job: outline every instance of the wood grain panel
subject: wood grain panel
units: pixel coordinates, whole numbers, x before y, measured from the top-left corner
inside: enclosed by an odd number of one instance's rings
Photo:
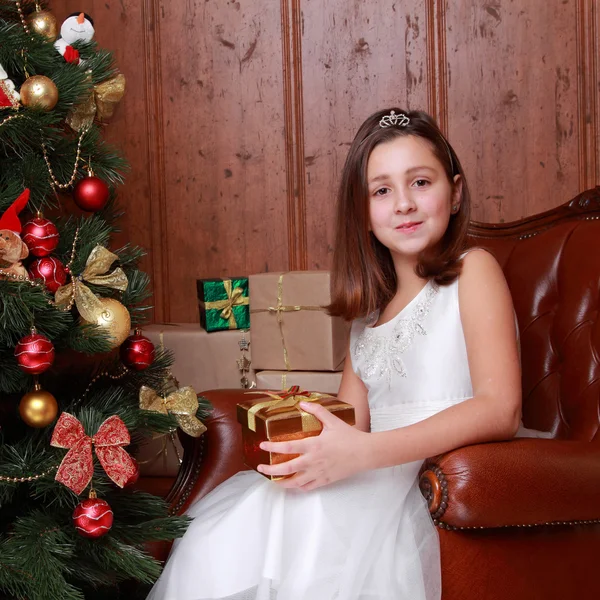
[[[433,0],[427,0],[426,5],[427,33],[427,65],[428,111],[437,122],[443,133],[447,134],[448,120],[448,93],[446,47],[446,27],[445,18],[446,6],[445,2]]]
[[[279,4],[265,0],[253,2],[210,2],[192,0],[185,2],[161,3],[161,39],[170,41],[161,45],[167,202],[164,226],[168,237],[167,259],[171,292],[170,310],[165,317],[173,321],[192,322],[198,319],[195,284],[197,278],[243,274],[288,268],[286,221],[286,176],[281,48],[281,17]]]
[[[379,108],[394,105],[411,108],[427,108],[426,13],[424,3],[413,0],[409,2],[346,0],[311,0],[303,2],[302,32],[304,104],[308,269],[325,269],[329,267],[334,240],[334,209],[337,186],[349,145],[358,127],[367,116]]]
[[[446,12],[449,103],[449,136],[466,168],[474,200],[473,219],[492,222],[514,220],[555,206],[574,196],[579,190],[578,94],[577,3],[535,0],[525,3],[505,0],[483,3],[462,0],[448,4]]]
[[[598,30],[597,26],[598,12],[596,0],[578,0],[577,20],[578,108],[580,172],[579,183],[581,191],[594,186],[598,180],[598,115],[597,111],[598,103]]]
[[[149,249],[142,267],[153,276],[155,321],[197,321],[195,278],[294,268],[328,269],[333,248],[335,195],[346,152],[358,125],[374,110],[391,104],[429,110],[448,134],[466,168],[475,201],[474,219],[485,221],[510,221],[554,207],[600,180],[600,12],[596,0],[514,2],[510,0],[458,1],[336,0],[189,0],[169,3],[158,0],[51,0],[51,9],[59,19],[81,9],[94,17],[99,44],[114,51],[118,66],[127,78],[127,93],[104,135],[120,147],[132,166],[119,197],[126,211],[121,238]]]
[[[126,92],[111,122],[104,127],[104,139],[117,146],[129,162],[131,169],[127,175],[125,185],[119,189],[119,201],[125,213],[120,222],[122,233],[115,238],[115,247],[127,242],[141,246],[147,250],[148,254],[141,264],[142,269],[151,275],[154,289],[159,291],[154,300],[156,320],[163,320],[160,286],[162,280],[161,253],[152,251],[154,247],[161,247],[153,242],[153,228],[152,205],[149,201],[159,180],[155,173],[153,159],[155,152],[151,151],[147,116],[152,112],[148,104],[146,47],[144,29],[153,22],[148,19],[145,4],[132,0],[96,0],[53,0],[50,7],[60,24],[68,14],[78,11],[85,11],[94,19],[95,38],[100,46],[113,52],[116,65],[126,78]]]
[[[300,0],[281,0],[282,30],[283,90],[285,121],[287,196],[288,244],[289,257],[288,264],[290,270],[302,270],[307,268],[306,199],[304,153],[304,123],[301,22]]]

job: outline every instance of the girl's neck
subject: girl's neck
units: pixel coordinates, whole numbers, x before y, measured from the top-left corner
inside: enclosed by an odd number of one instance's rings
[[[418,276],[415,271],[418,261],[415,257],[414,259],[404,256],[393,256],[393,261],[396,274],[398,290],[402,287],[407,287],[411,288],[421,280]]]

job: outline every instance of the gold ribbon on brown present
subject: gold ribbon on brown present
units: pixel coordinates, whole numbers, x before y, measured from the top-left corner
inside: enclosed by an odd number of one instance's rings
[[[78,276],[72,278],[71,282],[59,288],[55,294],[55,302],[57,306],[67,305],[74,299],[78,312],[85,321],[94,322],[98,314],[103,311],[100,299],[82,282],[85,281],[92,284],[104,286],[123,291],[127,288],[128,282],[127,277],[123,270],[119,267],[110,273],[106,274],[114,262],[118,260],[118,256],[98,244],[91,252],[88,258],[83,272]]]
[[[160,395],[154,390],[146,386],[141,386],[139,394],[139,405],[140,409],[158,412],[162,414],[173,414],[182,430],[187,434],[193,437],[199,437],[206,431],[206,427],[196,416],[199,404],[196,393],[191,386],[180,388],[164,397]]]
[[[221,310],[220,317],[221,318],[228,321],[228,325],[231,330],[237,328],[237,324],[233,310],[233,306],[241,306],[249,304],[249,298],[243,296],[244,290],[239,287],[232,289],[232,284],[231,280],[224,280],[223,282],[227,298],[228,299],[219,300],[210,302],[206,302],[204,306],[206,310],[212,309]]]
[[[335,399],[335,397],[328,394],[324,394],[316,392],[301,391],[299,386],[293,386],[287,390],[278,393],[269,391],[247,392],[245,394],[259,394],[269,396],[272,400],[266,400],[255,404],[247,410],[248,428],[252,431],[256,431],[256,419],[257,413],[265,409],[264,416],[268,418],[269,414],[282,409],[288,408],[297,410],[301,417],[302,431],[305,432],[318,431],[322,426],[320,421],[313,415],[301,409],[297,404],[302,401],[311,402],[327,398]]]
[[[286,370],[291,371],[292,369],[289,360],[283,328],[283,313],[288,312],[293,312],[305,310],[316,311],[324,311],[324,307],[318,306],[296,305],[283,305],[283,278],[286,273],[282,273],[279,277],[278,283],[277,300],[276,306],[271,306],[267,308],[251,309],[250,313],[268,312],[276,315],[279,327]]]

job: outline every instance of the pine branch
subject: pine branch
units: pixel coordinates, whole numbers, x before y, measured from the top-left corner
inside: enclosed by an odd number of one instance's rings
[[[36,600],[79,600],[84,596],[71,584],[66,581],[65,575],[69,570],[69,560],[74,556],[75,546],[70,538],[62,529],[62,525],[40,511],[34,510],[28,516],[17,519],[12,532],[2,545],[2,561],[13,569],[18,569],[24,574],[23,582],[27,587],[27,597]]]
[[[86,551],[91,558],[106,571],[119,574],[122,581],[131,578],[144,583],[153,583],[158,577],[161,570],[161,565],[158,561],[134,546],[123,543],[111,536],[107,536],[98,540],[104,543],[89,544]]]
[[[20,338],[28,334],[31,327],[35,325],[39,333],[43,334],[51,340],[65,333],[72,322],[72,316],[68,313],[58,310],[47,302],[52,298],[41,287],[33,287],[26,283],[0,279],[0,346],[14,347]]]
[[[21,370],[18,365],[15,357],[13,348],[3,348],[0,342],[0,394],[10,394],[19,392],[27,388],[31,381],[31,377]]]
[[[141,545],[146,542],[161,541],[167,541],[176,538],[182,537],[192,520],[191,518],[185,516],[179,517],[167,517],[148,520],[135,524],[129,524],[121,516],[119,512],[119,518],[113,525],[113,530],[114,536],[136,546]]]

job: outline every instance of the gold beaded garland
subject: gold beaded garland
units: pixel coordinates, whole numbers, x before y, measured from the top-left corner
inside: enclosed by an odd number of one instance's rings
[[[52,184],[60,189],[65,189],[71,186],[74,182],[77,175],[77,171],[81,155],[81,145],[83,137],[88,130],[83,130],[80,135],[78,142],[75,162],[70,180],[65,184],[59,183],[54,174],[47,154],[46,146],[42,142],[42,148],[43,154],[50,176]]]
[[[15,3],[17,7],[21,22],[24,29],[27,34],[31,34],[28,27],[27,22],[22,11],[21,4],[19,0],[15,0]]]
[[[57,469],[59,465],[55,465],[41,473],[36,475],[18,477],[14,477],[4,476],[0,475],[0,481],[11,483],[20,483],[27,482],[36,481],[48,475],[53,471]]]

